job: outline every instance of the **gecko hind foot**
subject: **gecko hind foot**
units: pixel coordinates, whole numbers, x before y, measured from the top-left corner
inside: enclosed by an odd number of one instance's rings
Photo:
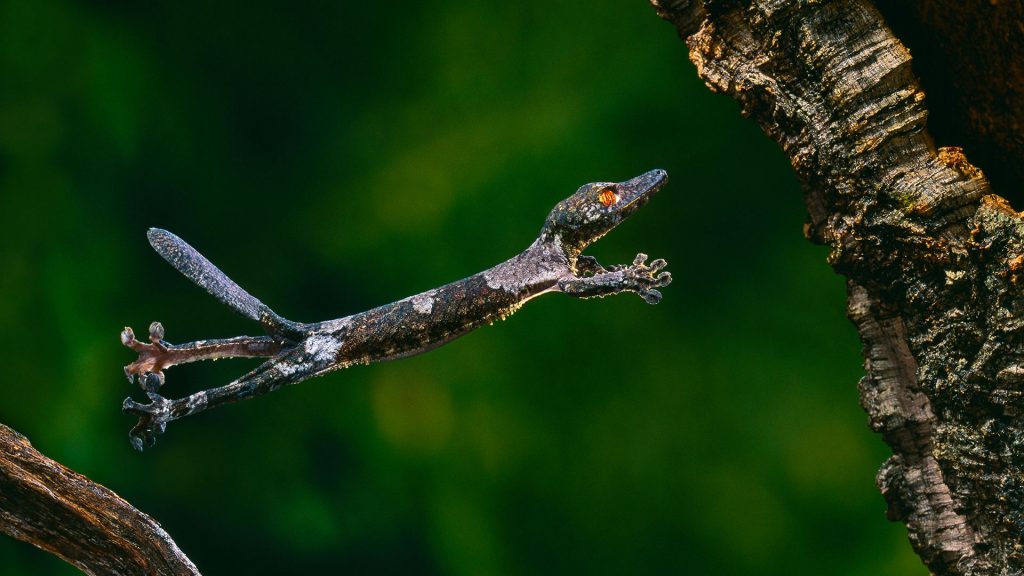
[[[171,419],[171,408],[172,402],[153,392],[147,392],[150,402],[146,404],[139,403],[131,398],[126,398],[122,405],[122,413],[138,416],[139,420],[129,433],[129,440],[134,449],[141,452],[145,448],[152,447],[156,441],[156,436],[165,433],[167,424]]]
[[[149,327],[149,337],[150,343],[144,343],[137,340],[133,331],[130,327],[125,327],[120,336],[122,344],[139,354],[138,358],[129,365],[124,366],[124,374],[130,383],[135,383],[137,376],[139,387],[148,392],[154,392],[162,386],[165,380],[162,369],[170,363],[169,352],[169,345],[164,340],[165,330],[160,322],[152,322]]]

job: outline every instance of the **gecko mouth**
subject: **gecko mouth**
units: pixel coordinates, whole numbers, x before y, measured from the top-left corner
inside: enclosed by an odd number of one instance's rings
[[[616,191],[622,199],[620,211],[632,212],[644,205],[654,193],[661,189],[668,182],[668,175],[666,171],[661,169],[655,169],[616,185]]]

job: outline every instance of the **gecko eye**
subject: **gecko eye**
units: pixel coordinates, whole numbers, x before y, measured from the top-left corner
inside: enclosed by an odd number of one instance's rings
[[[604,206],[608,207],[613,205],[619,201],[619,197],[615,192],[610,189],[604,189],[599,195],[598,199]]]

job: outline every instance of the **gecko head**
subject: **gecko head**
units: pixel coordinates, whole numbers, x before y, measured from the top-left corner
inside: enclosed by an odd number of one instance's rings
[[[618,183],[604,182],[589,183],[582,186],[571,196],[557,204],[548,216],[540,236],[541,241],[558,242],[570,257],[574,258],[587,246],[605,235],[647,202],[668,180],[665,170],[655,169],[627,181]]]

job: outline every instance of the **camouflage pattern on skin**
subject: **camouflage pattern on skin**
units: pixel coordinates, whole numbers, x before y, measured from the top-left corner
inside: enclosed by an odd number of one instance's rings
[[[584,185],[552,209],[536,241],[518,255],[474,276],[351,316],[307,325],[284,319],[239,286],[191,246],[170,232],[152,228],[147,234],[154,249],[175,268],[226,305],[247,318],[260,322],[269,336],[206,340],[177,345],[164,341],[164,327],[156,321],[149,328],[149,343],[139,342],[129,327],[121,333],[122,343],[140,354],[137,360],[123,369],[130,382],[137,380],[151,401],[145,405],[127,397],[121,409],[140,418],[128,436],[136,451],[152,445],[169,422],[209,408],[261,395],[315,376],[352,365],[391,360],[426,352],[481,326],[508,317],[530,299],[547,292],[563,292],[581,299],[633,291],[654,305],[662,298],[658,290],[672,281],[663,259],[646,264],[646,255],[639,254],[632,264],[605,267],[581,252],[643,206],[668,181],[664,170],[654,170],[622,183],[599,182]],[[268,361],[231,383],[170,401],[156,393],[165,381],[163,370],[176,364],[230,357],[269,357]]]

